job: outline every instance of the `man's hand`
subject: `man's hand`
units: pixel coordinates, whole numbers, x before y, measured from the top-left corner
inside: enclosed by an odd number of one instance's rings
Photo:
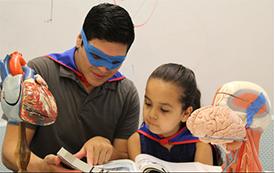
[[[38,74],[37,73],[34,77],[35,80],[38,84],[46,86],[48,89],[48,86],[44,79]]]
[[[98,136],[97,136],[88,140],[83,146],[80,151],[75,154],[76,157],[80,159],[81,159],[86,156],[87,158],[87,163],[90,165],[94,165],[101,164],[105,163],[109,161],[112,155],[113,151],[113,147],[110,141],[106,138]]]
[[[67,169],[63,167],[62,167],[60,158],[58,156],[50,154],[51,155],[47,155],[41,162],[40,169],[40,171],[45,172],[82,172],[78,170],[73,170]]]

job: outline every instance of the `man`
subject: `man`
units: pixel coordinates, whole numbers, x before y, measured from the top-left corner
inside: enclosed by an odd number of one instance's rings
[[[50,90],[55,97],[58,109],[58,117],[54,124],[47,126],[35,126],[29,125],[26,131],[28,144],[32,152],[27,171],[42,171],[46,172],[59,171],[69,171],[61,166],[59,158],[55,155],[62,146],[81,159],[86,157],[88,164],[102,164],[110,160],[128,157],[127,150],[127,138],[138,128],[139,112],[139,100],[137,90],[131,81],[127,79],[118,71],[124,60],[126,55],[134,40],[134,27],[131,19],[127,11],[121,7],[112,4],[104,3],[93,7],[86,16],[81,32],[77,37],[75,47],[61,54],[52,54],[34,59],[29,62],[29,66],[33,68],[46,82]],[[8,123],[4,139],[2,151],[3,162],[9,169],[18,170],[14,153],[16,149],[18,134],[18,125],[13,123]]]

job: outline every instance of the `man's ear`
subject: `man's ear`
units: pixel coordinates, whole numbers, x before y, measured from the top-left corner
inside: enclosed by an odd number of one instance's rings
[[[194,107],[190,106],[184,111],[183,111],[182,116],[182,120],[180,121],[185,122],[186,122],[188,118],[191,114],[193,110],[193,108]]]
[[[76,48],[80,48],[82,44],[82,38],[80,34],[79,34],[76,39]]]

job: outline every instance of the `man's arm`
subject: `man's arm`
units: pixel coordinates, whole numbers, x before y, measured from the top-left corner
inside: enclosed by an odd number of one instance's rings
[[[2,147],[2,160],[5,166],[10,169],[13,170],[17,171],[18,170],[16,160],[17,162],[17,159],[15,155],[16,148],[18,140],[18,138],[19,126],[14,124],[7,124],[6,129],[6,130]],[[32,138],[35,131],[36,130],[32,129],[26,128],[26,139],[29,146],[29,142]]]
[[[16,157],[15,153],[18,139],[19,127],[18,125],[12,124],[7,124],[6,131],[2,147],[2,161],[5,166],[9,169],[10,169],[14,171],[18,171],[17,163],[16,163],[18,158]],[[60,166],[60,160],[57,156],[53,155],[49,155],[44,158],[46,159],[42,159],[35,155],[35,154],[31,153],[31,155],[29,163],[27,169],[27,171],[33,172],[44,171],[48,172],[57,171],[59,172],[70,171]],[[36,129],[26,128],[26,137],[28,145],[29,145],[32,139]]]
[[[110,160],[122,159],[126,159],[129,158],[128,155],[128,149],[127,145],[128,141],[127,139],[120,139],[116,138],[115,140],[114,138],[113,147],[113,152]]]
[[[133,134],[134,134],[137,129],[139,124],[139,120],[140,104],[138,93],[136,87],[130,81],[129,86],[129,92],[126,97],[124,107],[123,114],[122,118],[117,127],[115,138],[113,142],[113,144],[114,150],[112,155],[111,160],[129,158],[128,149],[128,143],[129,137]]]

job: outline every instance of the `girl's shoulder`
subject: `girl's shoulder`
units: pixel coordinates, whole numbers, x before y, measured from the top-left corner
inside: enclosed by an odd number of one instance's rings
[[[140,136],[138,132],[134,132],[129,138],[128,141],[131,142],[140,142]]]
[[[133,160],[134,160],[137,155],[141,153],[141,151],[139,135],[136,131],[135,133],[132,134],[128,140],[128,150],[129,158]]]

